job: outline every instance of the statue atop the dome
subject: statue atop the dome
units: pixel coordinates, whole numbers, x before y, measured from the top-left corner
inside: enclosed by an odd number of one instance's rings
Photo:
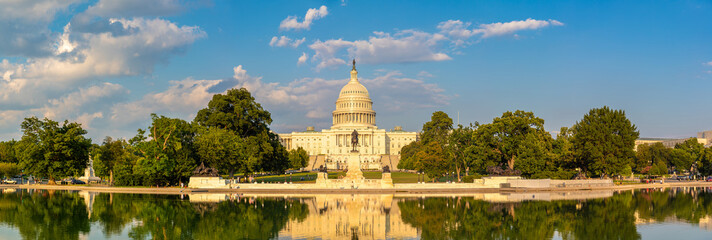
[[[358,152],[357,148],[358,142],[358,135],[359,135],[357,131],[355,130],[354,130],[351,135],[352,135],[351,143],[352,145],[352,152]]]
[[[352,70],[356,71],[354,70],[356,70],[355,67],[356,62],[355,61],[355,57],[352,62],[353,66],[352,64]]]

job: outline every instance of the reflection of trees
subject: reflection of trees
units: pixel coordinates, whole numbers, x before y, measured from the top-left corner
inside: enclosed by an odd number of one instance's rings
[[[196,239],[269,239],[277,237],[277,233],[284,227],[289,219],[304,219],[308,213],[307,206],[296,201],[281,199],[257,199],[251,203],[243,199],[238,201],[228,201],[217,203],[217,207],[215,211],[206,212],[201,219],[197,222],[194,237]]]
[[[51,192],[43,191],[38,194],[27,194],[22,192],[6,194],[0,194],[0,222],[18,229],[21,236],[25,239],[78,239],[80,233],[88,233],[90,229],[89,220],[87,216],[87,211],[82,198],[76,194],[60,191]]]
[[[303,220],[308,214],[308,206],[297,201],[285,199],[257,199],[253,201],[242,200],[194,204],[173,195],[129,194],[114,194],[102,193],[96,195],[91,215],[89,219],[84,201],[78,194],[58,190],[50,195],[48,191],[36,191],[30,195],[23,190],[16,193],[0,194],[0,222],[18,229],[24,239],[78,239],[80,233],[88,233],[90,229],[90,221],[98,224],[106,238],[116,235],[120,235],[127,226],[131,226],[129,230],[129,238],[137,239],[268,239],[277,237],[277,233],[285,226],[288,220]]]
[[[634,210],[630,205],[632,199],[630,195],[620,194],[608,199],[589,200],[585,202],[571,201],[531,201],[516,203],[493,203],[480,200],[451,198],[433,198],[414,200],[408,200],[398,203],[402,213],[403,221],[420,229],[423,238],[432,239],[551,239],[556,231],[560,232],[564,239],[640,239],[635,227]]]

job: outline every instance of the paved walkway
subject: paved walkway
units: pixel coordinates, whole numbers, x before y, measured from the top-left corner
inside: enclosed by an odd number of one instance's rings
[[[167,188],[131,187],[80,186],[64,185],[0,185],[0,189],[9,188],[28,189],[63,190],[86,191],[96,192],[119,193],[156,194],[179,194],[202,193],[243,193],[247,192],[254,193],[324,193],[339,194],[362,193],[366,194],[377,193],[487,193],[530,192],[568,192],[581,191],[604,190],[625,190],[655,188],[684,187],[712,187],[712,182],[694,181],[688,182],[671,182],[662,184],[658,183],[617,185],[603,187],[565,188],[448,188],[448,184],[437,184],[443,186],[439,188],[415,189],[404,189],[400,188],[392,189],[192,189],[172,187]]]

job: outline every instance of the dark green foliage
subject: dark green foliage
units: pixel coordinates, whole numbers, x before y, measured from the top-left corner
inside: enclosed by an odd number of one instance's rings
[[[0,177],[12,178],[13,177],[20,173],[20,169],[18,164],[14,163],[0,162]]]
[[[634,125],[626,118],[624,110],[613,110],[605,106],[601,108],[592,109],[579,121],[572,127],[573,135],[571,141],[573,147],[576,165],[581,167],[583,171],[589,173],[594,176],[609,176],[620,174],[628,167],[632,166],[635,155],[633,149],[635,145],[635,141],[638,137],[639,133]]]
[[[250,155],[248,147],[245,140],[240,137],[229,130],[212,127],[202,129],[196,139],[197,151],[199,158],[209,166],[217,169],[222,174],[230,174],[231,176],[236,172],[249,172],[259,166],[254,162],[255,158]]]
[[[453,126],[453,122],[451,118],[445,113],[441,111],[438,111],[433,113],[431,117],[431,121],[427,122],[423,125],[422,134],[422,141],[426,142],[436,141],[440,143],[445,143],[450,130],[452,130]]]
[[[280,143],[277,135],[271,132],[268,126],[272,121],[270,113],[262,108],[245,88],[228,90],[226,94],[216,94],[208,104],[207,108],[200,110],[194,120],[195,124],[209,128],[216,128],[228,130],[243,139],[244,148],[247,155],[247,163],[242,166],[242,171],[246,174],[258,171],[283,172],[289,166],[288,153],[286,149]]]
[[[243,138],[254,136],[269,132],[268,126],[272,121],[270,113],[262,108],[245,88],[239,89],[229,89],[225,95],[221,94],[216,94],[208,104],[208,107],[199,111],[194,120],[197,125],[208,127],[215,127],[231,131]]]
[[[17,143],[16,148],[20,166],[26,173],[34,175],[38,177],[47,177],[51,180],[58,179],[69,176],[79,175],[86,167],[89,155],[89,150],[91,146],[91,140],[84,137],[86,131],[82,129],[80,124],[66,121],[60,126],[57,122],[48,119],[40,120],[35,117],[25,119],[21,125],[24,133],[22,139]]]
[[[110,137],[107,136],[104,140],[101,146],[95,148],[93,152],[93,167],[97,176],[104,177],[108,177],[110,185],[113,185],[114,170],[117,164],[122,158],[126,158],[128,153],[125,148],[129,146],[125,141],[121,140],[114,140]]]
[[[449,141],[449,135],[452,128],[452,120],[445,112],[439,111],[433,113],[431,120],[423,125],[422,140],[418,142],[413,142],[405,146],[401,150],[401,160],[399,161],[398,168],[416,170],[425,172],[430,178],[437,178],[442,176],[453,168],[452,159],[456,158],[455,154],[451,154],[445,148]],[[452,148],[462,149],[464,146],[457,146],[453,145]]]
[[[309,159],[309,155],[303,148],[299,147],[295,149],[289,151],[289,155],[290,167],[293,169],[298,169],[303,168],[307,166]]]
[[[18,160],[16,156],[15,149],[15,145],[17,145],[17,141],[13,140],[9,140],[11,141],[4,141],[0,142],[0,162],[13,163],[18,163]]]
[[[134,173],[143,176],[143,183],[146,185],[159,185],[176,184],[187,180],[190,176],[198,164],[194,144],[195,131],[193,127],[184,120],[169,118],[152,114],[152,124],[149,128],[150,141],[141,141],[135,142],[135,152],[138,158],[133,170]],[[134,139],[146,139],[143,135],[142,129]]]

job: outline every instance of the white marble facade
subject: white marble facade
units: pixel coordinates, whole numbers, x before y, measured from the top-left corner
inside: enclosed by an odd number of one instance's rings
[[[372,108],[373,103],[366,88],[358,81],[355,63],[351,73],[350,81],[342,88],[336,103],[336,108],[333,112],[332,128],[315,131],[313,127],[307,127],[306,131],[283,134],[279,134],[281,143],[289,150],[301,147],[310,154],[310,162],[307,170],[318,168],[321,164],[325,165],[330,169],[344,169],[347,164],[348,155],[352,149],[351,142],[351,134],[355,129],[359,134],[359,144],[357,148],[361,155],[361,169],[380,169],[385,165],[389,165],[394,170],[402,147],[418,139],[418,132],[405,132],[399,125],[389,132],[376,126],[376,113]]]

